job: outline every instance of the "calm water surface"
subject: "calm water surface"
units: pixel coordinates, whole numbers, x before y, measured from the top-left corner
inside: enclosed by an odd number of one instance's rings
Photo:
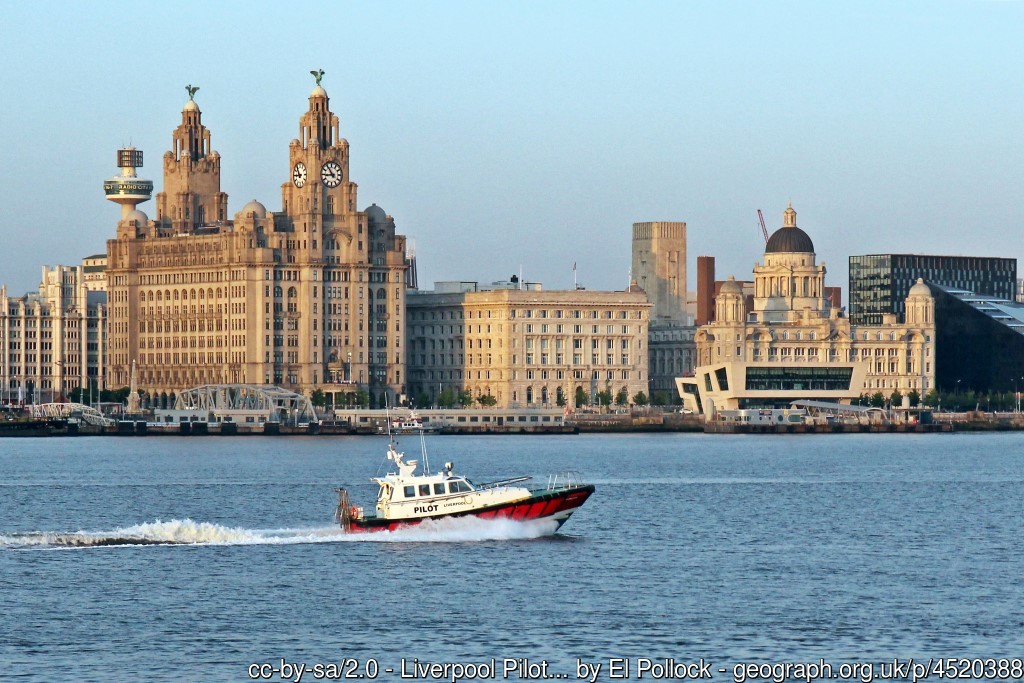
[[[378,537],[342,537],[333,527],[334,486],[347,484],[356,500],[370,504],[377,488],[367,480],[382,466],[385,443],[368,437],[7,439],[0,442],[0,679],[34,681],[241,681],[256,662],[331,663],[350,657],[379,660],[381,680],[396,680],[401,658],[438,662],[479,662],[494,657],[528,657],[576,680],[575,659],[606,663],[609,657],[707,658],[717,670],[747,661],[883,661],[898,657],[1024,657],[1024,536],[1023,532],[1024,434],[965,435],[708,436],[694,435],[427,437],[435,469],[447,459],[476,481],[573,469],[598,486],[596,495],[555,535],[509,522],[463,522]],[[401,443],[410,455],[420,444],[408,437]]]

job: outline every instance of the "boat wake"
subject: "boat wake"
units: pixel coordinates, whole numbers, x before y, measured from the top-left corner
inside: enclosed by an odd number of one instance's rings
[[[336,527],[257,530],[229,527],[190,519],[152,522],[106,531],[46,532],[20,532],[0,535],[0,549],[120,547],[127,546],[179,545],[194,546],[275,545],[358,542],[411,543],[452,543],[532,539],[552,535],[557,529],[557,523],[549,520],[525,521],[463,517],[426,521],[417,526],[392,531],[367,534],[346,534]]]

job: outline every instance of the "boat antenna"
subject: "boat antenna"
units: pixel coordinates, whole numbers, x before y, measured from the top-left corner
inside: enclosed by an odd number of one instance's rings
[[[378,475],[380,474],[382,469],[386,468],[392,451],[396,450],[396,443],[392,431],[390,413],[390,408],[385,394],[385,403],[386,415],[385,419],[386,425],[386,429],[389,441],[389,447],[388,452],[384,459],[378,467],[376,473]]]
[[[387,431],[390,449],[394,449],[397,444],[395,438],[392,428],[392,423],[390,411],[390,404],[386,392],[384,395],[385,402]]]
[[[430,471],[429,460],[426,445],[424,428],[421,421],[419,424],[421,453],[424,471],[424,475],[430,475]]]

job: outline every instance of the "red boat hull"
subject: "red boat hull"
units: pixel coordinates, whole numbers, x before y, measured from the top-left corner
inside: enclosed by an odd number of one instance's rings
[[[381,531],[392,531],[400,528],[418,525],[424,521],[453,517],[475,517],[483,519],[492,519],[503,518],[526,521],[552,519],[558,522],[559,527],[584,503],[595,490],[594,485],[585,485],[550,491],[544,490],[535,492],[531,497],[523,500],[452,514],[425,517],[398,519],[386,519],[373,517],[362,519],[351,519],[349,533],[361,533]]]

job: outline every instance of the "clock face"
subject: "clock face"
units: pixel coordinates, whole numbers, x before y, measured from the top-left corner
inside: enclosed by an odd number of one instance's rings
[[[294,167],[292,176],[294,185],[299,188],[303,187],[307,177],[307,173],[305,165],[301,162],[297,162]]]
[[[333,188],[338,186],[342,180],[342,170],[339,164],[333,161],[329,161],[322,166],[321,173],[321,181],[328,187]]]

